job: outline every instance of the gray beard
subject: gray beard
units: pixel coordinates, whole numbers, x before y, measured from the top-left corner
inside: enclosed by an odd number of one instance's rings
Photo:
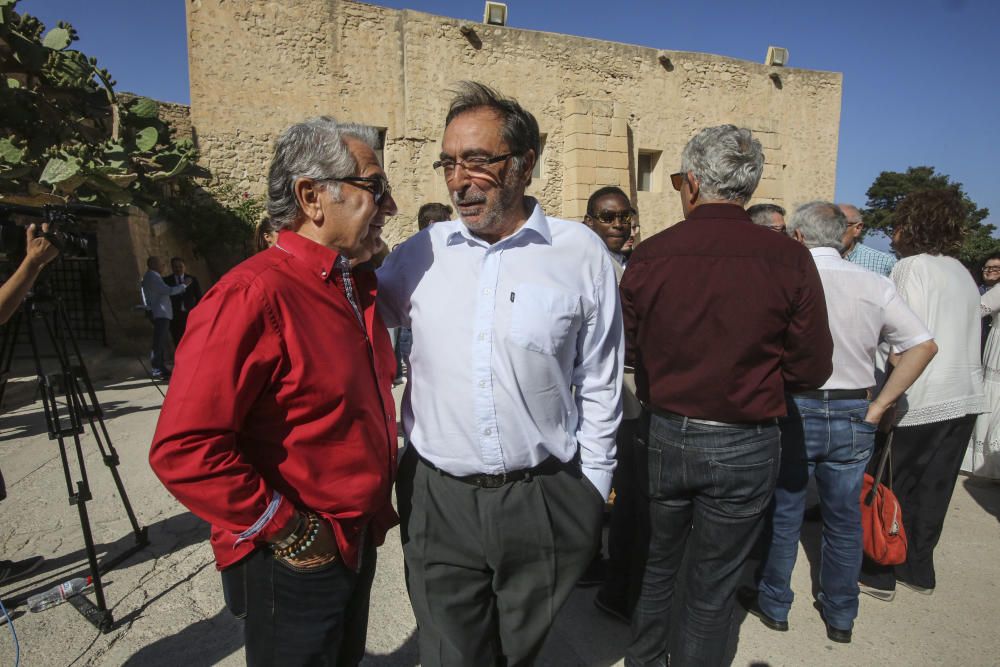
[[[462,218],[463,222],[472,233],[489,233],[499,230],[503,225],[505,215],[519,203],[523,195],[516,186],[516,173],[509,172],[503,182],[499,196],[495,203],[484,210],[478,222],[471,223]]]

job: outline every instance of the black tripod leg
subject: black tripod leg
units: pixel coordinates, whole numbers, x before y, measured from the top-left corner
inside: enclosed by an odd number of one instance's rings
[[[96,602],[96,610],[80,611],[84,616],[103,632],[109,632],[113,623],[113,618],[106,604],[102,580],[86,504],[91,498],[82,448],[79,436],[83,431],[76,408],[77,402],[72,393],[73,380],[60,342],[55,338],[51,323],[46,315],[42,314],[43,325],[60,359],[61,373],[48,376],[44,374],[40,352],[29,312],[26,323],[39,382],[43,390],[43,398],[50,439],[57,439],[69,496],[69,504],[77,506]],[[81,479],[74,490],[65,440],[66,436],[74,439],[76,457]],[[68,426],[63,427],[63,419],[60,413],[53,377],[61,381],[68,414]]]
[[[120,462],[118,454],[113,445],[103,418],[103,411],[90,378],[64,308],[61,303],[57,301],[56,310],[57,324],[61,324],[69,344],[68,348],[61,338],[57,346],[61,348],[59,355],[71,369],[73,380],[71,393],[76,401],[78,415],[86,416],[103,461],[110,472],[135,536],[136,548],[144,547],[149,543],[147,529],[140,526],[117,468]],[[104,566],[109,569],[134,552],[134,547]],[[71,351],[78,363],[72,364]]]
[[[2,407],[8,381],[10,377],[13,355],[17,340],[23,315],[23,307],[16,312],[16,313],[5,329],[2,341],[0,344],[0,359],[2,359],[2,367],[0,367],[0,407]]]

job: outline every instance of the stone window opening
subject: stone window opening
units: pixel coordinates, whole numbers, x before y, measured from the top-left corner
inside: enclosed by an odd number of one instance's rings
[[[638,155],[636,166],[636,191],[656,192],[660,192],[660,183],[662,180],[660,172],[660,160],[661,152],[657,151],[640,149]]]
[[[540,136],[540,148],[533,167],[532,176],[532,180],[545,178],[545,170],[543,167],[543,155],[545,154],[545,150],[547,135],[543,133]]]

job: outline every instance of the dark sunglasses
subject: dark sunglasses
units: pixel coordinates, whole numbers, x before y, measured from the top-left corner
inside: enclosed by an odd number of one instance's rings
[[[611,225],[618,221],[619,223],[627,225],[631,223],[634,217],[634,212],[630,211],[610,212],[612,211],[604,211],[596,215],[590,215],[588,216],[599,221],[606,225]]]
[[[372,193],[376,205],[381,205],[385,198],[391,196],[392,189],[387,179],[383,176],[364,177],[357,176],[328,179],[332,181],[347,183],[366,190]]]
[[[686,176],[686,172],[678,172],[670,174],[670,180],[673,187],[677,192],[681,191]]]

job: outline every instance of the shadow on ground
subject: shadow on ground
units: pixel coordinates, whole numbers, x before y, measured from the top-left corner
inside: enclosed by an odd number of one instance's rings
[[[148,531],[150,544],[128,558],[122,565],[131,566],[176,552],[194,544],[207,541],[209,534],[209,525],[187,512],[170,517],[150,525]],[[30,582],[6,591],[4,602],[9,610],[25,603],[26,599],[76,575],[86,576],[88,568],[86,552],[81,537],[81,548],[68,554],[46,560],[41,567],[32,577]],[[112,542],[96,544],[95,548],[99,562],[113,558],[136,544],[135,534],[131,531]],[[110,589],[114,584],[114,569],[102,577],[104,585]]]
[[[178,665],[214,665],[243,647],[243,624],[224,608],[213,617],[194,623],[176,634],[162,638],[142,648],[125,661],[123,665],[131,667],[174,667]]]
[[[402,645],[389,654],[366,654],[361,664],[367,667],[417,667],[419,663],[419,652],[417,634],[414,630]]]
[[[37,409],[32,410],[16,415],[5,415],[3,423],[3,432],[0,436],[0,442],[23,439],[47,433],[48,428],[45,418],[43,404],[37,400],[34,405]],[[159,410],[159,406],[148,406],[144,407],[133,405],[126,401],[111,401],[102,404],[102,410],[105,421],[132,413],[155,410]],[[89,426],[85,420],[85,432],[81,437],[84,441],[85,448],[90,446],[92,442]],[[64,420],[68,420],[68,413],[60,412]],[[65,405],[60,400],[60,409],[64,411]],[[66,439],[71,442],[71,437]]]
[[[994,481],[983,479],[969,477],[962,482],[964,487],[976,502],[987,512],[1000,521],[1000,483]]]

